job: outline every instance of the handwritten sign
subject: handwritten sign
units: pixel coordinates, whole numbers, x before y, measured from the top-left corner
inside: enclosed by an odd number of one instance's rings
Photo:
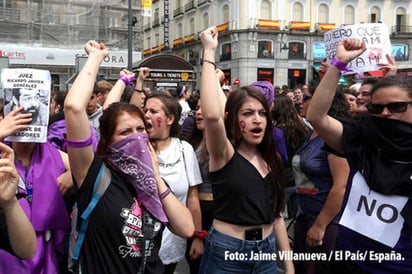
[[[356,38],[366,43],[367,50],[364,53],[349,63],[347,67],[349,72],[356,73],[363,75],[364,72],[378,70],[381,68],[377,65],[388,63],[386,55],[391,53],[391,45],[390,38],[387,26],[385,24],[377,23],[372,23],[370,24],[360,24],[344,26],[329,31],[324,34],[324,39],[326,50],[326,57],[328,61],[332,60],[336,53],[336,49],[339,42],[347,38]]]
[[[22,130],[16,131],[6,138],[7,141],[26,142],[36,142],[43,143],[47,141],[47,131],[49,116],[49,108],[51,84],[51,79],[50,72],[45,70],[27,69],[0,69],[0,90],[4,95],[4,116],[8,115],[10,111],[23,106],[24,108],[20,113],[30,113],[32,120],[27,128]]]

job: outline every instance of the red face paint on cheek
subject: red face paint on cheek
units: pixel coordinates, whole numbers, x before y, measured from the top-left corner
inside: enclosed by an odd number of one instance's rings
[[[160,117],[156,119],[157,128],[158,127],[160,127],[162,123],[162,117],[161,119]]]
[[[241,121],[239,122],[240,126],[241,132],[245,132],[246,124],[246,122],[245,121]]]

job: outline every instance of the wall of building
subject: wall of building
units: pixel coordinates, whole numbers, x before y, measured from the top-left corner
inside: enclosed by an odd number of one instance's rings
[[[323,41],[324,27],[338,27],[344,24],[347,16],[345,7],[352,6],[354,10],[353,19],[355,24],[376,22],[381,22],[387,26],[391,35],[391,42],[395,44],[402,43],[408,50],[412,43],[412,28],[409,24],[412,15],[408,13],[412,5],[410,0],[405,1],[341,0],[330,0],[326,1],[310,0],[285,1],[281,0],[260,0],[256,1],[238,0],[228,0],[214,1],[204,0],[192,1],[169,1],[174,3],[170,12],[170,40],[176,40],[190,34],[187,24],[191,18],[195,18],[196,26],[195,32],[197,36],[205,27],[203,23],[205,14],[209,14],[209,25],[217,25],[219,30],[219,44],[232,43],[231,60],[221,60],[222,48],[219,49],[219,56],[215,56],[217,65],[226,71],[233,83],[234,79],[240,79],[242,85],[254,81],[259,77],[259,68],[265,73],[272,69],[273,73],[272,78],[273,83],[280,85],[286,84],[307,83],[313,76],[312,66],[318,64],[321,60],[317,59],[314,51],[315,43]],[[198,39],[173,46],[166,52],[179,55],[188,59],[193,57],[189,52],[198,52],[202,49]],[[273,40],[273,55],[269,58],[259,56],[258,49],[258,44],[261,39]],[[152,28],[147,28],[144,33],[144,37],[150,36],[154,33],[162,33],[162,24]],[[258,23],[263,19],[274,22],[279,26],[271,28],[261,27]],[[406,59],[397,61],[399,68],[408,70],[409,53]],[[301,57],[291,53],[297,46],[290,43],[299,43],[303,46],[297,50],[303,52]],[[401,13],[405,10],[399,32],[394,31],[398,24],[397,18]],[[229,20],[224,21],[223,10],[225,6],[229,6]],[[304,27],[294,29],[292,23],[299,18]],[[183,33],[176,33],[176,27],[180,23],[184,24]],[[194,67],[200,73],[201,56],[199,56]],[[190,3],[197,6],[195,10],[186,11],[185,7]],[[327,15],[320,14],[321,5],[327,8]],[[166,0],[153,3],[153,7],[163,5]],[[143,57],[152,55],[151,51],[146,51]],[[144,48],[157,47],[152,43]],[[320,19],[327,18],[326,23]],[[161,50],[154,54],[162,54]]]

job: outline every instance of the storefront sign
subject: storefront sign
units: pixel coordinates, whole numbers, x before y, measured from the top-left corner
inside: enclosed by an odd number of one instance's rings
[[[35,65],[74,66],[77,57],[87,57],[87,55],[83,49],[72,49],[50,48],[31,47],[25,46],[20,46],[5,44],[0,44],[0,57],[8,57],[10,65],[22,64],[27,65]],[[127,57],[128,55],[127,50],[119,51],[109,50],[109,54],[103,61],[101,67],[117,67],[122,68],[127,67]],[[133,62],[137,62],[141,60],[141,52],[133,52]]]
[[[154,80],[158,81],[160,80],[179,81],[191,81],[195,80],[193,71],[183,71],[185,72],[179,71],[167,71],[151,70],[149,76],[145,79],[148,81]]]

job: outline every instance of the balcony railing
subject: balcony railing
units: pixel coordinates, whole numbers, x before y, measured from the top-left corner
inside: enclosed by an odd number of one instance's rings
[[[152,27],[155,27],[160,25],[160,21],[159,18],[155,18],[152,23]]]
[[[196,3],[194,2],[197,2],[193,0],[189,2],[190,3],[185,4],[185,10],[186,12],[191,10],[195,10],[196,6]]]
[[[178,7],[180,8],[176,8],[173,12],[173,17],[176,17],[180,15],[183,15],[184,13],[183,7]]]
[[[151,25],[152,24],[148,23],[144,25],[144,30],[146,31],[151,29]]]
[[[289,29],[291,30],[304,31],[310,31],[311,24],[309,23],[311,22],[297,21],[291,21],[289,25]]]
[[[392,33],[412,33],[412,26],[410,25],[394,25],[396,26],[392,26]]]
[[[221,54],[219,59],[220,61],[224,61],[231,60],[232,59],[230,51],[229,53],[225,53]]]
[[[325,31],[325,32],[336,28],[335,23],[316,23],[315,26],[315,31]]]
[[[210,0],[199,0],[198,2],[198,6],[201,6],[207,3],[210,3],[212,1]]]
[[[20,19],[20,10],[16,9],[5,8],[1,8],[0,11],[0,21],[19,21]]]

